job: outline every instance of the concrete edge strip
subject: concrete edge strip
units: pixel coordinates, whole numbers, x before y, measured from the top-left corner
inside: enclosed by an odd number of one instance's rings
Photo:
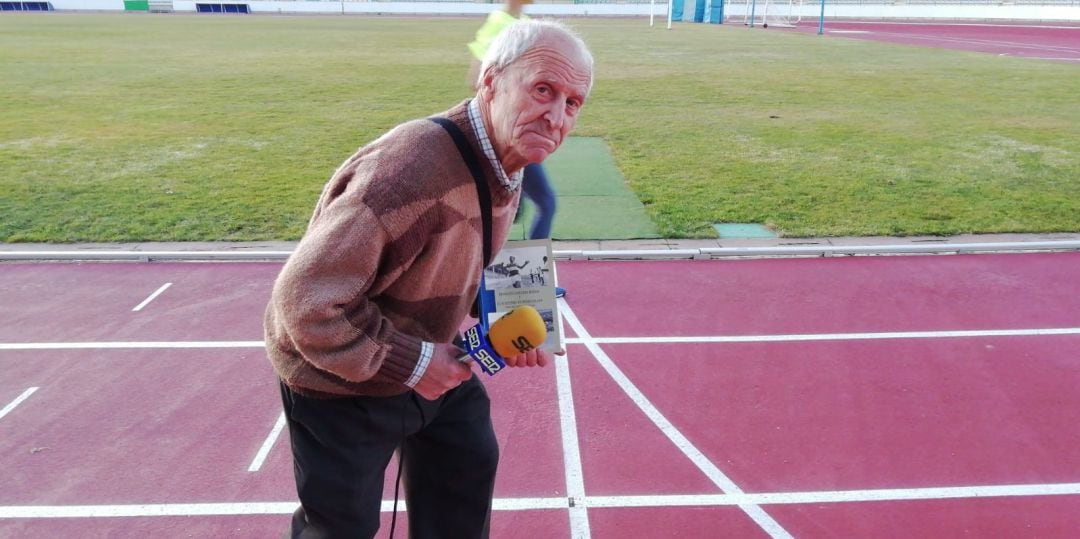
[[[133,261],[138,262],[163,261],[284,261],[293,251],[257,250],[231,251],[188,250],[176,251],[101,250],[87,250],[74,249],[70,250],[50,250],[0,251],[0,261]]]
[[[1056,241],[1003,242],[991,243],[951,243],[872,245],[814,245],[782,246],[639,250],[554,250],[554,257],[559,260],[658,260],[743,258],[750,257],[817,257],[854,255],[925,254],[944,254],[1012,252],[1067,251],[1080,250],[1080,241],[1076,240]],[[217,251],[209,250],[155,251],[121,250],[21,250],[0,251],[0,261],[134,261],[138,262],[161,261],[284,261],[293,251],[269,250]]]
[[[814,245],[712,248],[660,250],[583,251],[555,251],[556,258],[598,260],[690,259],[706,259],[756,257],[816,257],[852,255],[929,254],[944,254],[1010,252],[1063,251],[1080,250],[1080,241],[1058,241],[1005,242],[993,243],[946,243],[878,245]]]

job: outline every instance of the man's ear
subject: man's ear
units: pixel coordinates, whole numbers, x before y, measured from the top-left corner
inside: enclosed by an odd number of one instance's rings
[[[498,70],[490,66],[486,71],[483,72],[480,82],[480,93],[483,100],[490,102],[494,95],[496,87],[496,78]]]

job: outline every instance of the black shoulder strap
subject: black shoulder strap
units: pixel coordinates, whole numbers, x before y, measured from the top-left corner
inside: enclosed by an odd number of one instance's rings
[[[473,177],[478,195],[482,218],[484,242],[483,249],[485,266],[492,261],[492,217],[491,212],[492,206],[491,195],[480,164],[475,154],[471,149],[462,131],[450,119],[437,117],[429,119],[444,128],[452,138]]]

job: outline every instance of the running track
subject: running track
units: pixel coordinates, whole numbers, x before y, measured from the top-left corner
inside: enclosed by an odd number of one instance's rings
[[[1077,537],[1080,524],[1080,253],[1048,253],[687,261],[595,261],[559,263],[560,280],[571,292],[564,310],[569,353],[547,369],[512,370],[487,381],[503,456],[496,492],[493,537],[563,538],[748,537]],[[277,537],[295,506],[287,434],[280,433],[278,390],[260,345],[260,315],[279,265],[275,263],[0,263],[0,538],[103,537]],[[393,468],[387,478],[384,523],[390,524]]]
[[[986,53],[997,55],[1080,63],[1080,25],[1029,25],[953,23],[949,24],[854,22],[835,22],[825,19],[825,34],[834,37],[869,40],[926,47],[953,49]],[[797,27],[798,31],[815,33],[819,30],[816,21],[803,20]]]

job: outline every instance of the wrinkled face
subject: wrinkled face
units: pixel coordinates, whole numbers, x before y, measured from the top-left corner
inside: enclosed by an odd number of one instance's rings
[[[485,74],[481,88],[481,98],[488,108],[492,143],[504,168],[511,173],[530,163],[542,162],[559,147],[573,127],[586,98],[590,81],[589,69],[576,54],[576,49],[568,42],[543,36],[530,50],[501,72],[491,71]]]

